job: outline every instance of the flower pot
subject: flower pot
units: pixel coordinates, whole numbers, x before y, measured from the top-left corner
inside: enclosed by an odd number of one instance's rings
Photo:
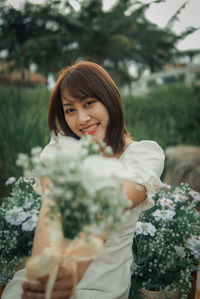
[[[152,291],[144,289],[140,289],[141,294],[142,294],[144,299],[179,299],[181,298],[179,292],[176,290],[173,291],[175,292],[158,291]]]

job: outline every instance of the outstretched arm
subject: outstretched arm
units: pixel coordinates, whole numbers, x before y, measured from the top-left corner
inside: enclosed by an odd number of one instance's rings
[[[65,298],[69,298],[71,297],[74,284],[74,265],[72,261],[68,260],[59,269],[55,283],[52,293],[52,298],[58,299]],[[35,234],[32,255],[37,255],[41,254],[44,248],[50,245],[48,231],[48,226],[46,225],[47,219],[48,204],[50,203],[49,199],[44,198],[41,210],[39,216],[38,222]],[[48,276],[46,277],[42,277],[35,281],[29,280],[23,281],[22,284],[23,293],[22,294],[22,299],[35,298],[41,299],[45,298],[45,289]],[[141,203],[146,197],[146,190],[142,185],[136,184],[127,180],[124,180],[124,186],[125,192],[127,196],[132,202],[132,206],[128,208],[133,208],[137,205]],[[81,280],[91,261],[85,262],[77,262],[77,283]],[[105,236],[101,235],[104,242],[106,241]]]

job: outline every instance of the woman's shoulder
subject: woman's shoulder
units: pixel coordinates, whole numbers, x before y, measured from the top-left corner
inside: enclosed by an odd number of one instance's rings
[[[56,143],[56,138],[53,136],[51,136],[49,143],[44,147],[42,151],[40,157],[41,155],[41,159],[42,158],[47,154],[51,152],[53,149],[54,151],[55,146],[57,142]]]
[[[130,170],[133,172],[139,171],[143,172],[143,175],[150,172],[154,174],[159,177],[164,169],[165,155],[163,150],[157,142],[150,140],[144,140],[140,141],[134,141],[130,143],[121,156],[120,159],[121,162],[125,168]]]
[[[162,157],[164,160],[164,152],[160,145],[155,141],[149,140],[143,140],[141,141],[133,141],[129,143],[125,150],[122,154],[120,158],[124,158],[123,159],[130,156],[139,158],[139,157],[143,158],[154,155]]]

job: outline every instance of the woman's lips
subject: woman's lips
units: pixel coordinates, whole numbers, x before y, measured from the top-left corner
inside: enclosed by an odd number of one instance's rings
[[[97,131],[98,127],[98,124],[94,124],[94,125],[89,126],[81,129],[81,130],[84,135],[89,134],[93,134]]]

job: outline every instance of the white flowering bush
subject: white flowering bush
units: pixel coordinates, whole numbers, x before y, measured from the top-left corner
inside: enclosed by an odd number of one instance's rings
[[[0,208],[0,285],[6,284],[11,278],[18,264],[20,263],[26,258],[30,256],[33,242],[33,238],[36,225],[41,204],[41,196],[35,192],[34,188],[35,180],[32,178],[26,178],[20,177],[17,181],[13,176],[6,181],[6,185],[12,185],[12,190],[9,197],[3,198]]]
[[[107,156],[112,155],[111,147],[106,147],[102,141],[98,144],[93,142],[91,136],[87,135],[79,141],[69,137],[62,136],[58,136],[56,142],[49,147],[49,150],[40,155],[42,149],[38,148],[32,149],[30,157],[22,153],[18,159],[17,164],[23,167],[26,175],[38,175],[43,179],[47,179],[49,183],[47,196],[51,199],[53,204],[49,205],[49,211],[48,215],[51,220],[55,220],[60,219],[63,233],[66,239],[73,239],[79,236],[80,232],[97,234],[101,232],[110,232],[114,229],[115,224],[122,220],[129,211],[124,211],[125,207],[129,206],[130,202],[125,195],[121,178],[123,174],[120,163],[117,159],[109,158]]]
[[[143,288],[154,291],[166,290],[166,292],[171,291],[176,288],[180,291],[181,298],[186,298],[191,289],[191,272],[197,270],[197,263],[200,258],[200,215],[197,206],[200,201],[200,194],[191,189],[188,185],[183,183],[177,187],[172,187],[163,183],[162,189],[154,196],[155,206],[141,214],[137,223],[133,243],[133,251],[132,278],[131,298],[140,298],[139,289]]]

